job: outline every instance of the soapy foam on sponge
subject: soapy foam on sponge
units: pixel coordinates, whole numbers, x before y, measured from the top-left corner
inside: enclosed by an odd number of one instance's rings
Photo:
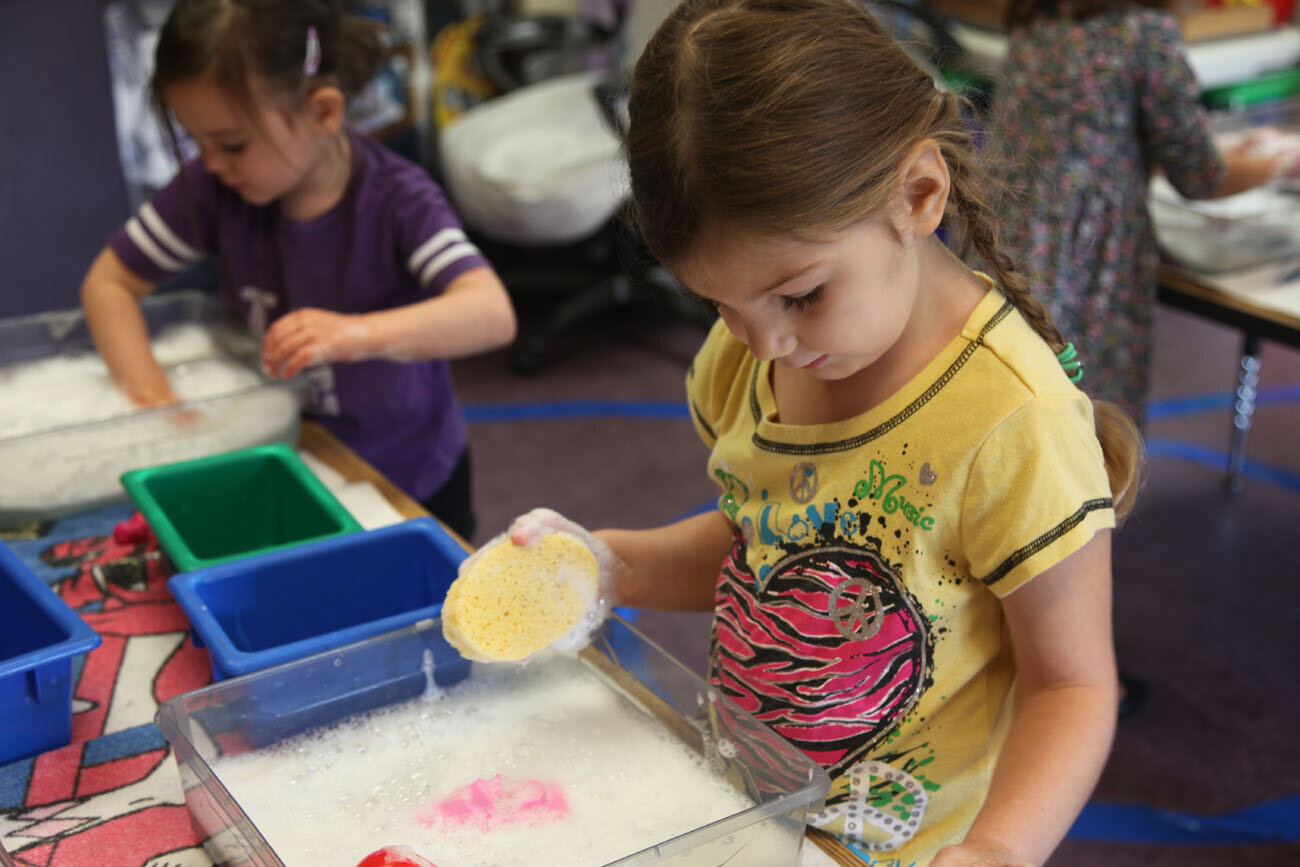
[[[600,606],[599,569],[596,557],[584,543],[567,532],[552,532],[523,547],[506,539],[482,551],[451,585],[442,608],[443,635],[464,657],[482,661],[518,661],[552,645],[562,646],[577,632],[588,634],[587,622]]]

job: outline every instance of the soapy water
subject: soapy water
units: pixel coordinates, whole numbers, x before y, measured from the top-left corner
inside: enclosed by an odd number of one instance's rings
[[[352,866],[380,844],[400,842],[441,867],[544,867],[598,867],[753,806],[749,798],[709,770],[706,762],[575,659],[550,656],[545,665],[497,666],[456,687],[245,754],[218,758],[211,764],[214,773],[285,865]],[[762,840],[752,840],[739,864],[761,864]],[[715,849],[700,864],[719,863]]]
[[[65,513],[80,506],[122,496],[119,477],[125,471],[288,438],[295,429],[299,403],[289,387],[269,386],[255,369],[223,352],[208,329],[196,324],[182,324],[163,331],[153,342],[154,352],[184,407],[141,412],[112,381],[104,361],[94,352],[46,358],[0,367],[0,516],[10,519]]]

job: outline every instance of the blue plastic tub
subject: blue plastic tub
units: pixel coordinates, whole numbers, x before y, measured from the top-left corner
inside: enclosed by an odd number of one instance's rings
[[[0,542],[0,609],[4,614],[4,626],[0,630],[0,764],[68,744],[71,738],[72,659],[99,646],[102,638],[21,561],[6,545]]]
[[[417,518],[398,524],[302,544],[173,576],[167,586],[189,618],[196,643],[210,651],[215,679],[220,680],[249,673],[336,648],[440,615],[445,595],[468,552],[432,518]]]

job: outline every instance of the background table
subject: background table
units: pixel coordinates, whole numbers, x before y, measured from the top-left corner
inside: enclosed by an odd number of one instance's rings
[[[1260,369],[1259,350],[1261,340],[1268,339],[1300,348],[1300,272],[1294,259],[1227,274],[1214,275],[1194,271],[1169,263],[1161,265],[1159,291],[1160,302],[1210,319],[1241,331],[1242,344],[1233,409],[1229,462],[1226,482],[1229,490],[1238,490],[1242,484],[1247,437],[1254,415]]]

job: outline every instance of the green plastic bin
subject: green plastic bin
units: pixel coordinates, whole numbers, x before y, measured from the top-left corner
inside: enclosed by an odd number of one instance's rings
[[[186,461],[131,471],[122,475],[121,482],[178,571],[183,572],[363,529],[288,445],[273,443]]]

